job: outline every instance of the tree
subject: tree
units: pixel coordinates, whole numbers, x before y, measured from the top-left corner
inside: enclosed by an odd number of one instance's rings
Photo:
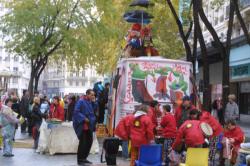
[[[83,57],[87,57],[87,42],[84,37],[87,33],[87,27],[97,22],[97,18],[92,14],[94,7],[91,0],[83,0],[85,1],[77,0],[38,0],[40,1],[28,0],[23,1],[15,0],[10,1],[6,0],[1,3],[9,10],[1,19],[1,29],[6,38],[6,46],[9,52],[16,54],[23,57],[29,61],[31,68],[30,80],[28,89],[32,95],[34,89],[37,90],[38,82],[41,74],[48,62],[49,58],[55,55],[62,55],[62,52],[66,52],[69,59],[73,59],[74,56]]]

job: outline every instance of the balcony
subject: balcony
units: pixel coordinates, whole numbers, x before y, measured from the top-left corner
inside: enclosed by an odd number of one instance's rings
[[[246,8],[250,6],[250,1],[248,0],[240,0],[239,3],[240,8],[241,10]]]

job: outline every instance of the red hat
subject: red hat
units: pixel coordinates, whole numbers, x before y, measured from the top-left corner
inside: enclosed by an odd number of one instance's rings
[[[133,24],[131,28],[132,31],[140,31],[141,29],[141,25],[137,23],[135,24]]]

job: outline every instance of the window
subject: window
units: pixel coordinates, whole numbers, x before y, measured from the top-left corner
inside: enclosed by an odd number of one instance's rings
[[[228,6],[230,5],[226,6],[226,19],[228,19],[229,18],[230,6]]]
[[[2,57],[0,55],[0,63],[2,61]]]
[[[18,78],[17,77],[13,77],[12,79],[12,83],[15,84],[19,83],[18,82]]]
[[[77,80],[76,82],[76,86],[79,86],[79,82]]]
[[[76,77],[79,77],[79,72],[76,72]]]
[[[217,25],[218,23],[218,17],[215,17],[215,21],[214,24]]]
[[[5,61],[9,62],[10,60],[10,56],[9,55],[5,57]]]
[[[18,71],[18,67],[13,67],[13,71],[17,72]]]
[[[17,62],[19,61],[19,57],[18,56],[14,56],[14,61]]]
[[[223,22],[224,20],[224,15],[221,15],[220,18],[220,22]]]
[[[73,77],[73,72],[70,72],[70,77]]]
[[[85,70],[83,70],[82,73],[82,77],[85,77]]]
[[[69,85],[72,86],[73,85],[72,81],[69,81]]]
[[[86,84],[86,82],[84,80],[82,83],[82,86],[85,86]]]

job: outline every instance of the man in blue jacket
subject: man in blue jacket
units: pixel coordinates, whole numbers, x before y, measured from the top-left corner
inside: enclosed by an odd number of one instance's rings
[[[79,165],[83,165],[83,164],[87,163],[91,164],[91,162],[87,160],[93,141],[93,131],[95,131],[96,118],[94,112],[96,105],[95,99],[95,95],[94,90],[90,89],[86,91],[86,96],[84,99],[80,99],[77,103],[74,110],[73,117],[73,126],[79,140],[79,144],[77,154],[77,161]]]

